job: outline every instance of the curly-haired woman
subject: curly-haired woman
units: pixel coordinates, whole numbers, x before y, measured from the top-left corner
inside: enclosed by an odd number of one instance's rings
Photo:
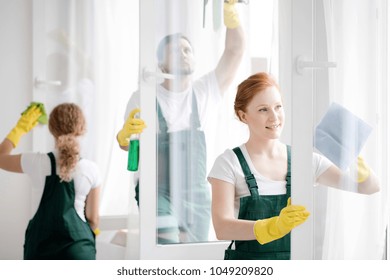
[[[100,178],[97,166],[94,162],[80,157],[78,137],[85,133],[86,123],[82,111],[75,103],[65,103],[57,106],[53,109],[49,117],[49,129],[55,140],[55,151],[46,154],[37,152],[31,152],[15,155],[11,155],[12,150],[16,147],[21,137],[37,125],[38,120],[42,113],[38,106],[32,106],[24,112],[15,126],[0,145],[0,168],[12,172],[28,174],[31,179],[34,191],[40,198],[39,202],[34,207],[34,214],[28,225],[25,235],[24,254],[24,259],[96,259],[95,235],[98,231],[99,216],[98,211],[99,202]]]

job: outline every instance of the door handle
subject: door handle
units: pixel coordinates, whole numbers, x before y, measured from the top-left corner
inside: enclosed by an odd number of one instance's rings
[[[35,88],[38,88],[42,86],[61,86],[62,84],[63,83],[59,80],[44,80],[37,77],[34,80],[34,84]]]
[[[150,83],[155,83],[158,81],[157,79],[161,80],[168,79],[172,80],[175,79],[175,75],[171,74],[164,73],[160,72],[152,71],[150,69],[144,68],[142,72],[142,77],[145,82]]]
[[[337,67],[337,63],[336,62],[322,61],[310,61],[305,58],[306,57],[301,55],[297,57],[296,62],[296,70],[298,74],[302,75],[304,69],[320,69],[333,68]]]

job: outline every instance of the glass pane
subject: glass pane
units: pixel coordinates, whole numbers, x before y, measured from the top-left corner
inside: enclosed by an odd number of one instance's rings
[[[378,1],[359,0],[361,1],[325,1],[317,7],[322,12],[316,14],[316,61],[335,61],[338,67],[329,71],[317,71],[316,76],[316,86],[315,103],[317,124],[314,144],[317,152],[323,155],[341,171],[336,183],[330,176],[331,171],[327,170],[319,181],[322,185],[335,186],[337,188],[317,187],[315,193],[315,250],[315,259],[382,259],[385,250],[386,211],[384,195],[377,192],[378,185],[383,189],[379,182],[384,181],[386,175],[381,168],[386,148],[381,131],[381,117],[384,113],[381,101],[385,93],[380,90],[382,88],[381,55],[379,46]],[[364,160],[365,165],[358,165],[358,155]]]
[[[157,105],[157,159],[158,216],[157,223],[158,244],[164,244],[208,241],[211,222],[210,209],[210,190],[206,180],[207,164],[207,158],[205,128],[206,120],[216,118],[212,114],[212,108],[217,106],[219,91],[213,72],[204,76],[206,69],[213,69],[219,52],[218,48],[210,49],[208,55],[201,50],[205,47],[200,43],[206,38],[213,45],[219,43],[218,38],[211,33],[212,28],[205,29],[201,28],[200,13],[190,12],[203,6],[187,1],[157,1],[157,9],[162,12],[157,20],[156,39],[157,44],[156,49],[158,67],[161,72],[168,75],[156,85]],[[203,55],[207,55],[209,59],[207,60]]]
[[[135,229],[138,211],[133,192],[135,186],[129,186],[134,174],[127,170],[127,154],[119,149],[115,135],[123,125],[123,117],[129,94],[138,88],[138,44],[134,41],[138,36],[138,2],[125,0],[117,1],[92,1],[43,0],[34,2],[34,75],[36,79],[33,100],[44,102],[48,114],[53,107],[62,102],[75,102],[82,108],[87,120],[87,132],[81,139],[81,157],[93,160],[98,164],[102,183],[101,198],[99,208],[101,217],[99,226],[103,229],[97,240],[97,259],[115,258],[119,259],[123,258],[127,238],[132,241],[138,233]],[[50,151],[54,146],[53,138],[44,126],[45,134],[34,130],[38,140],[34,144],[39,151]],[[33,204],[39,203],[40,197],[33,195]],[[126,220],[129,215],[129,234],[125,231],[127,225]]]
[[[38,101],[43,96],[48,113],[56,105],[63,102],[75,102],[82,108],[86,118],[88,127],[87,132],[81,139],[81,153],[83,157],[98,161],[105,183],[103,187],[107,189],[102,197],[100,215],[126,215],[129,210],[129,203],[128,186],[123,183],[131,174],[126,170],[126,159],[116,145],[115,140],[110,134],[115,134],[114,128],[121,120],[124,108],[123,101],[137,84],[138,67],[130,63],[123,63],[123,61],[134,61],[138,53],[131,38],[138,35],[136,24],[138,15],[135,4],[131,5],[123,1],[114,4],[107,1],[98,4],[93,1],[76,1],[57,0],[53,1],[44,1],[44,30],[39,30],[44,36],[44,41],[40,42],[42,46],[37,47],[35,52],[45,52],[37,60],[44,60],[44,71],[37,71],[40,79],[50,82],[38,84],[38,90],[45,94],[37,93]],[[130,78],[123,78],[117,73],[129,73]],[[54,145],[52,137],[47,133],[48,141],[52,141],[47,148]],[[101,111],[105,111],[105,117],[100,119]]]
[[[96,88],[93,58],[95,50],[92,43],[94,31],[93,19],[94,19],[92,1],[72,2],[61,0],[55,0],[53,1],[42,1],[38,3],[37,15],[45,18],[34,19],[38,22],[42,22],[42,30],[38,27],[35,34],[36,38],[37,50],[33,50],[36,57],[34,62],[35,76],[35,88],[36,98],[44,102],[48,113],[57,105],[64,102],[75,102],[82,108],[88,123],[93,123],[93,115],[95,106]],[[94,142],[91,133],[87,133],[81,141],[82,151],[82,157],[92,158],[95,154]],[[48,144],[44,149],[51,149],[55,146],[53,139],[48,132],[46,135]]]
[[[231,29],[227,33],[223,21],[223,5],[217,6],[210,1],[156,1],[159,13],[156,31],[156,50],[158,69],[162,77],[156,84],[157,106],[157,166],[157,189],[158,197],[157,244],[166,244],[216,241],[211,219],[211,189],[206,177],[216,157],[228,148],[232,148],[246,141],[248,134],[247,128],[235,117],[233,104],[237,85],[254,71],[268,71],[271,67],[271,61],[273,38],[273,17],[274,5],[263,3],[260,9],[261,2],[251,3],[251,9],[243,3],[236,4],[236,8],[240,15],[242,27],[245,31],[248,45],[245,56],[234,66],[229,66],[234,57],[224,54],[225,47],[242,48],[239,31]],[[264,20],[265,24],[259,24],[258,19],[249,11],[261,10],[268,15]],[[218,66],[237,74],[229,78],[226,71],[216,70]],[[248,39],[252,34],[265,34],[261,37],[255,36]],[[252,19],[247,22],[244,18]]]

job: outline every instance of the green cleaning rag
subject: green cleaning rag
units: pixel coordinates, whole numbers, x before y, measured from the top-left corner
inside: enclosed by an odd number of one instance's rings
[[[43,103],[35,102],[31,102],[31,103],[27,108],[26,110],[22,112],[22,115],[24,115],[31,107],[36,106],[41,110],[42,115],[39,117],[38,122],[41,124],[46,124],[48,123],[48,119],[46,111]]]

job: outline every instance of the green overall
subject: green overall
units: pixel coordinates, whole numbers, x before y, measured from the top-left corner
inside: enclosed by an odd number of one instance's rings
[[[157,169],[158,203],[158,217],[170,216],[176,219],[179,228],[166,228],[166,229],[159,228],[159,232],[172,237],[166,239],[160,238],[158,240],[159,244],[176,243],[180,242],[178,239],[179,229],[182,234],[182,242],[200,242],[208,240],[208,232],[211,219],[210,212],[211,199],[206,178],[206,145],[204,132],[200,130],[200,123],[196,99],[194,93],[192,93],[192,111],[190,117],[190,129],[173,132],[168,132],[168,128],[167,123],[161,111],[159,104],[157,104],[157,112],[159,124],[158,140]],[[136,198],[138,201],[138,183],[136,189]]]
[[[24,259],[59,260],[96,260],[95,236],[88,223],[83,221],[78,215],[74,207],[75,195],[74,182],[61,182],[59,177],[56,173],[56,167],[54,153],[48,153],[51,164],[51,175],[46,177],[44,189],[40,204],[36,213],[29,223],[25,234],[24,255]]]
[[[291,193],[290,150],[290,146],[287,146],[288,162],[288,170],[286,178],[286,194],[280,195],[259,195],[257,183],[254,176],[251,172],[247,163],[239,147],[233,149],[237,156],[244,172],[245,178],[251,195],[240,198],[239,219],[252,220],[265,219],[279,215],[280,211],[287,205],[287,201]],[[232,241],[231,243],[225,252],[224,260],[286,260],[290,259],[290,233],[281,238],[266,244],[262,245],[256,240],[246,241]],[[231,249],[234,242],[235,244],[235,249]]]

